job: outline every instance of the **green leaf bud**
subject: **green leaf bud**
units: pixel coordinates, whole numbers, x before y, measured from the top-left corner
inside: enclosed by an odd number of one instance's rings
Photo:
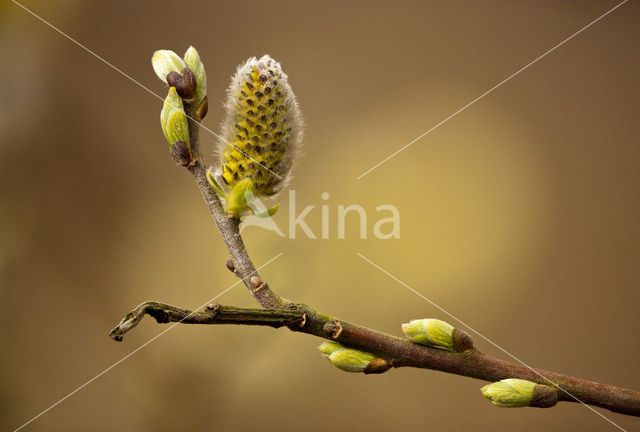
[[[194,47],[190,45],[184,56],[184,61],[186,65],[193,73],[196,79],[195,103],[197,107],[207,94],[207,81],[205,69],[198,53]]]
[[[179,73],[186,67],[185,62],[174,52],[170,50],[156,50],[152,57],[152,65],[156,74],[163,82],[167,83],[167,75],[173,71]]]
[[[339,343],[331,341],[322,343],[318,348],[323,355],[335,366],[342,370],[350,372],[362,372],[366,374],[378,374],[383,373],[392,367],[391,363],[370,353],[345,347]]]
[[[335,366],[342,370],[349,372],[364,372],[367,367],[372,361],[376,359],[376,356],[372,354],[357,350],[345,348],[346,349],[337,350],[331,353],[328,357],[329,361]]]
[[[336,342],[323,342],[318,348],[322,353],[328,356],[329,355],[338,350],[345,349],[347,348]]]
[[[450,349],[454,349],[453,337],[454,327],[444,321],[436,319],[422,319],[418,320],[413,320],[408,323],[402,324],[402,329],[406,336],[414,342],[419,344]]]
[[[534,396],[534,389],[537,384],[533,382],[525,380],[512,378],[514,379],[506,379],[486,385],[481,389],[483,396],[489,400],[494,405],[501,407],[520,407],[529,406],[533,400]]]
[[[174,149],[174,143],[181,141],[189,148],[189,132],[187,116],[183,108],[182,100],[177,93],[175,88],[171,87],[164,102],[160,118],[162,130],[171,148]]]

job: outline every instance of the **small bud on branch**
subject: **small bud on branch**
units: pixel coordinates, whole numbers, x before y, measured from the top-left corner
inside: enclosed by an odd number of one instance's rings
[[[420,319],[413,320],[408,323],[402,324],[402,329],[406,336],[414,342],[419,344],[449,349],[454,349],[453,339],[454,327],[444,321],[436,319]]]
[[[205,69],[198,53],[194,47],[190,45],[184,56],[184,61],[186,65],[193,73],[196,84],[194,95],[195,103],[198,107],[206,96],[207,90],[207,81]],[[205,116],[201,114],[201,119]],[[206,114],[205,110],[204,114]]]
[[[155,72],[159,79],[166,83],[167,83],[167,77],[171,71],[179,74],[186,66],[185,62],[174,52],[170,50],[159,50],[154,52],[152,59],[152,65]]]
[[[386,360],[379,358],[372,354],[357,350],[348,348],[336,342],[323,342],[318,348],[323,354],[333,365],[342,370],[349,372],[361,372],[367,374],[382,373],[389,369],[391,366]]]
[[[184,110],[182,100],[177,93],[175,87],[171,87],[164,102],[160,118],[162,130],[169,144],[171,149],[175,151],[175,143],[181,142],[186,149],[190,149],[190,144],[189,130],[187,116]],[[181,148],[177,151],[184,153]]]
[[[535,383],[527,380],[511,378],[492,383],[485,386],[481,389],[483,395],[494,405],[508,408],[529,406],[544,407],[554,406],[558,399],[557,392],[552,388],[548,386]]]

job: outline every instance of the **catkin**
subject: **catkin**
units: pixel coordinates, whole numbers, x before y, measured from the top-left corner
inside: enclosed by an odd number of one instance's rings
[[[220,163],[216,175],[229,190],[245,179],[250,179],[253,184],[253,192],[256,196],[263,195],[273,195],[282,189],[290,179],[292,166],[302,140],[302,119],[296,98],[279,63],[266,54],[261,59],[251,58],[239,67],[230,84],[226,105],[226,117],[222,127],[222,136],[225,140],[220,140],[219,149]]]

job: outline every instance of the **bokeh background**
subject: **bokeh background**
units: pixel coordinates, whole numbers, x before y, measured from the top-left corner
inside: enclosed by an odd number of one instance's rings
[[[221,103],[231,74],[243,59],[268,53],[281,61],[306,116],[305,151],[294,172],[298,207],[316,205],[306,221],[319,237],[322,205],[329,205],[330,239],[282,238],[254,226],[243,233],[257,266],[283,253],[261,273],[280,294],[344,318],[397,335],[406,320],[444,314],[355,255],[363,254],[529,364],[639,390],[640,210],[638,106],[640,63],[640,5],[631,1],[363,178],[356,177],[616,4],[612,1],[316,2],[105,2],[24,0],[23,4],[161,96],[167,91],[150,68],[151,53],[160,47],[183,52],[191,43],[199,50],[208,71],[210,110],[204,124],[215,130],[223,114]],[[120,344],[106,334],[134,305],[149,299],[195,308],[236,282],[224,266],[226,251],[190,176],[173,164],[159,126],[160,101],[8,0],[0,6],[0,237],[0,365],[0,425],[4,431],[16,428],[165,329],[148,318]],[[339,430],[610,431],[616,428],[581,405],[564,403],[550,410],[494,408],[480,396],[481,381],[424,370],[396,369],[380,376],[349,375],[332,367],[315,349],[321,340],[283,330],[243,327],[177,326],[24,428],[32,431]],[[381,241],[370,236],[381,204],[394,204],[401,213],[401,239]],[[370,239],[359,239],[356,218],[349,219],[346,239],[337,238],[337,206],[357,203],[367,210]],[[224,304],[254,306],[246,290],[238,285],[218,300]],[[640,428],[640,420],[601,411],[628,431]],[[289,201],[284,193],[276,222],[286,231]],[[203,131],[203,145],[212,156],[216,138]],[[479,349],[506,357],[476,335]]]

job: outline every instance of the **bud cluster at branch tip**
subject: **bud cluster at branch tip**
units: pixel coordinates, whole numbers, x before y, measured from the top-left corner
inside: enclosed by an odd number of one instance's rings
[[[485,386],[481,389],[483,396],[489,400],[493,405],[506,408],[531,406],[544,408],[554,406],[558,400],[558,394],[552,387],[545,385],[535,383],[527,380],[511,378],[492,383]]]
[[[444,321],[436,319],[419,319],[402,324],[402,329],[406,336],[414,343],[462,352],[468,351],[473,348],[473,342],[470,336],[465,332],[455,328],[448,323]]]
[[[155,52],[152,57],[152,65],[155,72],[160,79],[171,87],[175,87],[178,93],[182,99],[191,103],[195,104],[197,117],[201,120],[206,114],[208,103],[206,95],[207,89],[207,81],[205,69],[198,53],[195,48],[191,46],[184,55],[184,59],[179,57],[176,53],[170,50],[159,50]]]
[[[206,114],[208,104],[206,96],[207,84],[205,69],[195,48],[189,47],[183,59],[171,50],[157,50],[152,57],[152,67],[159,78],[170,86],[168,94],[165,99],[161,113],[161,127],[170,147],[171,155],[178,164],[184,166],[189,166],[195,163],[190,147],[188,117],[183,102],[196,105],[195,115],[201,120]]]
[[[217,168],[209,172],[209,182],[225,201],[225,210],[236,217],[249,212],[257,213],[252,204],[254,199],[263,196],[274,196],[290,181],[292,167],[302,141],[302,119],[296,98],[288,82],[288,77],[282,70],[280,64],[266,54],[261,59],[251,58],[239,67],[230,84],[226,105],[226,116],[222,129],[222,138],[219,143],[219,164]],[[275,213],[275,208],[265,212],[261,212],[264,217]]]
[[[340,369],[349,372],[361,372],[367,374],[373,374],[382,373],[391,368],[391,364],[385,360],[377,357],[373,354],[353,349],[348,348],[336,342],[323,342],[318,348],[325,357],[335,366]]]

